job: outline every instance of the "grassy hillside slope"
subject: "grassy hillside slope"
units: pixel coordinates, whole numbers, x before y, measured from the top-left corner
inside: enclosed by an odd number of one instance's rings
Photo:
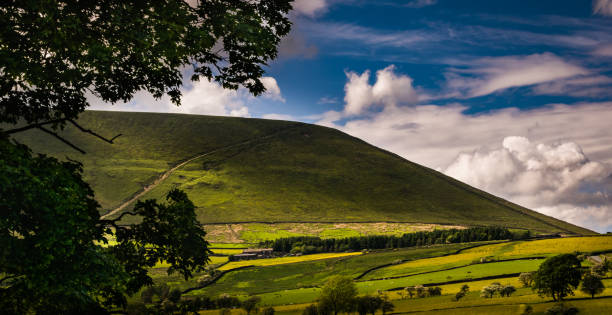
[[[181,167],[143,197],[159,198],[172,187],[180,187],[187,192],[198,208],[198,218],[205,223],[247,222],[407,222],[476,225],[498,225],[525,228],[543,232],[564,232],[586,234],[593,232],[518,206],[452,179],[440,173],[401,158],[334,129],[300,123],[254,119],[144,113],[86,112],[79,121],[84,126],[109,137],[122,133],[113,146],[67,126],[64,136],[87,151],[87,155],[80,155],[47,135],[34,131],[19,134],[19,140],[32,145],[36,151],[83,160],[87,179],[92,184],[98,199],[106,210],[111,209],[137,192],[170,167],[199,154],[214,151]]]

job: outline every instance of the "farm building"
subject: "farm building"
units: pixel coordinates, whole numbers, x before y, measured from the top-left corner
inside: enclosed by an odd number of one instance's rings
[[[246,249],[240,254],[233,255],[229,257],[230,262],[231,261],[248,260],[255,259],[268,258],[272,257],[273,249],[271,248],[265,248],[261,249]]]

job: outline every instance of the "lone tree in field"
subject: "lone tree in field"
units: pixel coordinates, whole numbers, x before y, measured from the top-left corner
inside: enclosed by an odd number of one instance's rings
[[[545,260],[540,266],[534,277],[533,290],[536,290],[540,296],[551,296],[554,301],[560,301],[568,295],[573,295],[573,290],[577,288],[581,278],[580,263],[576,256],[569,254],[563,254],[557,256],[551,257]]]
[[[464,284],[460,289],[460,291],[456,293],[454,299],[455,301],[459,301],[461,298],[465,297],[465,296],[469,291],[469,286],[466,284]]]
[[[128,101],[139,91],[151,93],[156,99],[166,95],[176,104],[180,104],[183,73],[192,73],[190,80],[205,79],[215,81],[225,88],[236,89],[241,86],[256,95],[264,92],[262,67],[277,56],[277,45],[292,26],[286,15],[291,8],[290,0],[139,1],[131,2],[112,0],[84,1],[61,0],[13,1],[0,2],[0,125],[0,242],[0,308],[3,312],[19,314],[34,313],[104,313],[126,306],[126,297],[153,283],[146,270],[162,259],[170,263],[168,273],[177,272],[187,279],[204,268],[209,254],[204,232],[195,218],[194,207],[185,193],[175,190],[168,192],[165,203],[152,200],[139,202],[133,210],[113,219],[102,220],[91,188],[82,178],[80,163],[33,154],[27,147],[10,140],[11,135],[30,129],[37,129],[83,153],[79,147],[61,136],[58,131],[68,124],[112,144],[116,137],[107,138],[79,125],[76,119],[89,105],[88,98],[106,102]],[[124,215],[137,215],[141,221],[126,228],[117,224]],[[108,237],[116,237],[118,245],[106,248]]]
[[[590,295],[593,299],[595,295],[600,294],[604,291],[605,287],[599,276],[595,274],[591,273],[587,273],[584,277],[581,285],[580,290],[585,293]]]
[[[322,289],[320,299],[320,303],[329,307],[331,312],[336,315],[340,312],[347,312],[352,311],[353,302],[357,294],[357,290],[351,278],[342,276],[336,276],[329,279]]]

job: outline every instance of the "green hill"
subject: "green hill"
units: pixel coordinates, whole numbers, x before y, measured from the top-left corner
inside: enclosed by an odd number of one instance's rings
[[[462,183],[433,170],[411,162],[334,129],[301,123],[269,120],[170,114],[87,111],[78,120],[82,125],[108,137],[121,133],[115,144],[107,144],[68,125],[61,134],[88,153],[82,155],[48,135],[33,130],[19,134],[16,139],[32,146],[35,151],[84,161],[86,179],[90,182],[105,212],[113,209],[136,194],[170,168],[184,161],[200,156],[178,168],[151,190],[144,194],[142,198],[159,198],[172,187],[184,189],[197,206],[198,218],[204,223],[255,222],[409,222],[466,225],[497,225],[530,229],[541,232],[556,232],[589,234],[593,232],[521,207]]]

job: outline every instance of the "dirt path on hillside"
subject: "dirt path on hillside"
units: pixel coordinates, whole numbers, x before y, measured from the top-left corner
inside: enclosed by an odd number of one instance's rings
[[[296,127],[301,125],[292,125],[271,134],[251,139],[238,143],[223,147],[204,153],[199,154],[184,161],[176,165],[163,173],[156,179],[151,184],[147,185],[140,191],[132,197],[115,208],[100,217],[100,219],[106,219],[111,216],[118,213],[157,186],[166,179],[175,171],[185,165],[195,160],[218,152],[254,142],[260,140],[272,137],[289,129]]]

